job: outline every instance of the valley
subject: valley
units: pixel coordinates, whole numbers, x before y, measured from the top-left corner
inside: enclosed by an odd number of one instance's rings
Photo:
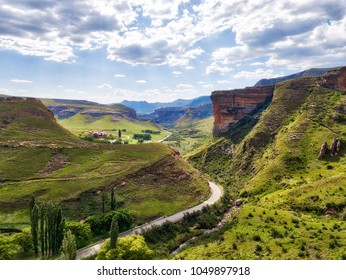
[[[203,98],[191,101],[179,100],[175,103],[157,104],[126,102],[126,106],[144,106],[141,114],[122,104],[104,105],[86,101],[1,97],[0,105],[0,229],[22,230],[31,226],[28,204],[33,194],[40,206],[53,202],[59,204],[67,221],[98,228],[97,219],[106,219],[108,214],[130,213],[133,220],[131,227],[141,231],[148,258],[165,259],[346,259],[346,156],[346,130],[345,126],[346,104],[346,67],[329,69],[313,69],[289,76],[261,81],[253,87],[242,89],[213,91],[211,98]],[[108,240],[97,243],[91,254],[82,255],[88,259],[109,259],[111,250]],[[204,202],[211,196],[210,180],[223,188],[223,193],[211,203]],[[108,229],[92,235],[88,244],[108,238]],[[90,131],[107,133],[105,138],[88,139]],[[150,140],[134,139],[137,134],[150,134]],[[109,205],[115,194],[114,206]],[[139,238],[136,233],[130,238]],[[172,218],[178,212],[179,218]],[[147,228],[151,221],[154,226]],[[185,211],[192,208],[197,211]]]

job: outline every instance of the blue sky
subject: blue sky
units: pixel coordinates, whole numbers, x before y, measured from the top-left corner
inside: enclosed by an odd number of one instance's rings
[[[179,98],[190,99],[198,96],[209,95],[213,90],[239,88],[252,85],[260,79],[290,74],[313,67],[332,67],[346,64],[346,5],[345,1],[313,0],[294,1],[290,0],[273,1],[269,0],[191,0],[59,0],[1,0],[0,8],[0,94],[55,98],[83,99],[104,103],[115,103],[123,100],[172,101]]]

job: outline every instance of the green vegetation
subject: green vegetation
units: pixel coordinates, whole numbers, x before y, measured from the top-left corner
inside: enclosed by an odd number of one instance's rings
[[[181,154],[186,154],[206,144],[212,140],[212,130],[214,119],[213,117],[209,117],[201,120],[184,121],[180,122],[170,129],[171,134],[169,138],[164,142],[175,148],[178,149]]]
[[[141,134],[143,130],[156,131],[161,129],[158,126],[152,122],[132,119],[128,119],[122,118],[115,121],[112,115],[93,116],[79,113],[71,117],[63,119],[58,119],[58,123],[68,130],[72,132],[75,136],[86,136],[89,131],[104,131],[109,135],[118,136],[118,131],[121,130],[121,136],[123,140],[128,140],[130,144],[138,142],[134,138],[134,134]],[[151,134],[152,140],[154,141],[158,141],[168,135],[168,133],[163,131],[159,134]]]
[[[225,186],[229,186],[234,199],[241,197],[244,205],[238,213],[233,214],[226,225],[220,230],[197,238],[184,247],[176,257],[186,259],[342,259],[345,254],[346,238],[344,221],[346,216],[346,175],[345,171],[346,131],[344,118],[346,99],[346,94],[318,86],[319,78],[302,78],[277,84],[272,102],[252,130],[248,130],[245,122],[237,127],[235,131],[207,146],[187,155],[188,160],[197,168]],[[335,157],[329,154],[319,161],[318,157],[321,145],[325,140],[329,147],[335,139],[340,139],[342,144],[341,149]],[[247,133],[240,135],[243,124]]]
[[[209,194],[208,182],[193,168],[178,157],[177,153],[165,145],[157,143],[150,143],[143,145],[117,145],[90,143],[79,139],[59,126],[49,111],[37,100],[20,100],[0,101],[1,112],[0,147],[0,228],[18,230],[31,226],[29,204],[31,196],[35,195],[40,204],[59,203],[67,223],[66,229],[75,235],[78,248],[83,246],[95,237],[93,231],[93,224],[89,224],[91,236],[88,229],[81,229],[70,222],[85,221],[86,225],[90,216],[99,217],[106,216],[112,208],[121,212],[126,208],[134,219],[134,225],[146,222],[154,218],[172,214],[195,205],[206,198]],[[40,220],[47,215],[47,211],[35,211],[34,235],[36,247],[42,246],[40,231],[35,229],[42,227]],[[11,245],[8,253],[15,258],[22,253]],[[111,192],[114,188],[115,204],[111,207]],[[121,130],[124,135],[131,128],[127,127]],[[156,126],[149,126],[148,129],[157,130]],[[12,239],[6,237],[4,243]],[[139,131],[147,128],[140,126]],[[110,219],[106,231],[109,231]]]
[[[144,237],[140,235],[131,235],[133,236],[128,236],[121,238],[119,238],[118,243],[116,249],[112,249],[110,243],[110,239],[107,239],[102,245],[99,251],[98,251],[96,259],[99,260],[149,260],[153,258],[154,252],[150,250],[145,242]]]

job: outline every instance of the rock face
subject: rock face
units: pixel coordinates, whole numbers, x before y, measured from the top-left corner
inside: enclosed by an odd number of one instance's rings
[[[243,89],[239,89],[222,91],[214,91],[211,96],[212,101],[213,105],[214,125],[213,130],[213,136],[217,137],[228,131],[230,128],[259,106],[265,102],[273,96],[275,85],[269,85],[271,86],[266,86],[248,87]]]
[[[346,92],[346,67],[339,67],[331,70],[322,76],[322,81],[321,85],[328,88],[338,91]]]

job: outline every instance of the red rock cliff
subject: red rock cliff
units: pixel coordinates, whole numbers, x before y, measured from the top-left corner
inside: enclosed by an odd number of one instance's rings
[[[240,120],[253,111],[260,104],[265,102],[268,98],[273,96],[275,86],[260,86],[256,87],[249,87],[242,89],[229,90],[221,91],[214,91],[211,96],[211,98],[213,105],[214,124],[213,131],[213,136],[216,137],[228,131],[234,125]]]

